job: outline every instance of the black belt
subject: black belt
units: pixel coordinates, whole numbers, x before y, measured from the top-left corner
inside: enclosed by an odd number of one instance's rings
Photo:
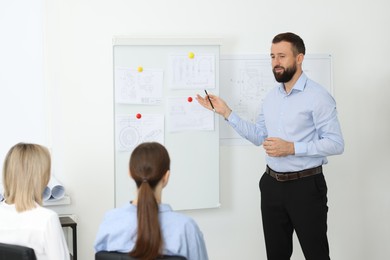
[[[322,173],[322,166],[319,166],[314,168],[306,169],[301,171],[289,172],[282,172],[284,173],[274,171],[267,165],[266,169],[266,173],[277,180],[278,181],[282,182],[299,179],[302,178],[307,177],[321,173]]]

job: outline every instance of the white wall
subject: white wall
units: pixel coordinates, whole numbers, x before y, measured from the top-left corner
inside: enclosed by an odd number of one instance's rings
[[[0,1],[0,33],[1,37],[0,44],[0,84],[1,88],[0,97],[0,117],[1,121],[0,150],[0,169],[2,169],[3,159],[11,146],[19,142],[33,142],[48,145],[48,114],[44,112],[47,111],[43,73],[43,25],[42,0],[17,0],[13,1]]]
[[[279,32],[292,31],[300,35],[305,41],[308,53],[332,53],[334,64],[334,86],[340,119],[346,143],[345,155],[330,158],[330,164],[325,168],[329,191],[329,235],[332,258],[345,260],[390,259],[390,249],[388,242],[390,227],[390,194],[387,188],[390,180],[387,162],[389,156],[390,130],[389,118],[390,74],[387,51],[390,44],[389,23],[389,2],[384,0],[360,1],[317,1],[299,0],[295,1],[235,0],[147,0],[141,1],[109,0],[45,0],[45,81],[52,95],[53,151],[60,177],[72,199],[72,205],[56,207],[59,213],[75,213],[78,217],[78,241],[80,260],[93,259],[93,243],[97,228],[105,211],[114,206],[114,183],[112,39],[113,35],[219,37],[226,41],[221,54],[240,53],[244,54],[253,53],[268,54],[272,37]],[[258,181],[264,169],[264,153],[261,147],[221,147],[221,208],[186,212],[196,219],[204,233],[211,259],[266,259],[260,218]],[[296,242],[293,260],[303,259],[299,245]]]

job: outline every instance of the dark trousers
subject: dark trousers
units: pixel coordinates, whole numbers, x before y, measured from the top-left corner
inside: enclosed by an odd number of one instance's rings
[[[264,234],[268,260],[289,260],[292,254],[293,248],[293,233],[295,230],[306,260],[329,260],[329,249],[327,237],[327,187],[326,182],[322,173],[292,181],[280,182],[264,172],[259,184],[261,195],[261,208]]]

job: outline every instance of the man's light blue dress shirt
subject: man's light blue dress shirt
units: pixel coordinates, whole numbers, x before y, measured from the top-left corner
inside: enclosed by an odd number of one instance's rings
[[[336,103],[332,96],[328,93],[326,89],[309,79],[303,72],[290,93],[286,93],[283,83],[273,89],[266,97],[262,105],[262,111],[258,116],[255,123],[248,122],[242,119],[233,111],[228,118],[229,123],[240,135],[256,145],[261,145],[266,137],[277,137],[294,143],[295,155],[291,155],[283,157],[274,157],[266,156],[266,162],[272,170],[279,172],[285,172],[298,171],[319,166],[327,163],[327,156],[341,154],[344,149],[344,143],[339,122],[337,116]]]
[[[178,255],[186,257],[189,260],[208,260],[208,257],[203,235],[195,221],[191,218],[183,214],[172,211],[171,207],[167,204],[159,204],[159,217],[163,240],[163,254],[170,255]],[[99,228],[94,247],[96,252],[101,251],[109,251],[128,252],[133,249],[136,241],[137,223],[137,207],[129,203],[121,207],[113,209],[107,212]]]

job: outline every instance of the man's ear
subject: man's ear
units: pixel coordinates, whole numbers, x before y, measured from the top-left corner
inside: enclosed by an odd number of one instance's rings
[[[297,55],[297,62],[300,66],[303,62],[304,58],[304,54],[302,53],[301,53]]]

